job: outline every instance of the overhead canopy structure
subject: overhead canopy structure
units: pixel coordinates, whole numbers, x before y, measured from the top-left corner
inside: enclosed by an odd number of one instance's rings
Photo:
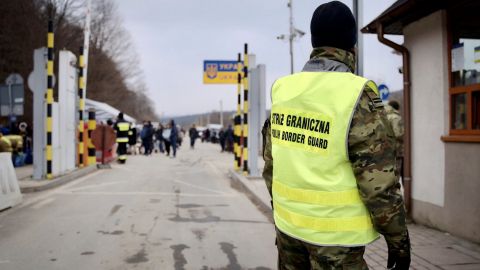
[[[104,122],[104,123],[109,119],[115,121],[115,120],[120,112],[119,110],[111,106],[106,103],[95,101],[90,99],[86,99],[86,103],[85,105],[86,111],[93,109],[96,111],[96,120],[100,122]],[[132,123],[136,123],[136,120],[132,117],[124,113],[124,119]]]
[[[480,1],[474,0],[398,0],[384,12],[374,20],[364,27],[361,31],[364,33],[377,33],[378,23],[383,25],[385,34],[402,35],[405,26],[438,10],[444,9],[449,11],[448,19],[456,29],[459,29],[459,34],[465,38],[480,38],[480,23],[478,19],[478,10],[480,10]]]

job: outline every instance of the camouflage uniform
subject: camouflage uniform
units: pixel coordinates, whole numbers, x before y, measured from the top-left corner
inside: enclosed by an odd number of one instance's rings
[[[372,221],[377,231],[385,237],[389,250],[400,256],[409,257],[410,242],[405,222],[405,215],[404,204],[395,170],[395,139],[381,101],[371,88],[365,86],[354,113],[349,133],[348,144],[349,156],[362,200],[371,214]],[[325,247],[312,245],[287,236],[277,230],[277,246],[279,253],[279,269],[368,269],[363,257],[365,247]],[[353,72],[355,63],[354,55],[346,51],[329,47],[314,48],[309,60],[303,70],[308,71],[322,71]],[[267,120],[262,131],[264,143],[263,155],[265,162],[263,174],[268,190],[272,195],[272,184],[273,164],[270,119]]]
[[[391,125],[396,141],[396,169],[397,175],[401,176],[403,161],[403,143],[404,127],[402,118],[399,112],[390,105],[386,105],[385,110],[387,115],[387,119],[388,119]]]

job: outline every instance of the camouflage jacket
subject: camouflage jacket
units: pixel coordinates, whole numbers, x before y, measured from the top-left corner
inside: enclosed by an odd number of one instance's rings
[[[349,132],[348,143],[349,158],[357,180],[357,184],[362,200],[370,212],[376,230],[384,236],[390,248],[395,250],[401,255],[409,249],[409,238],[406,226],[406,218],[403,198],[400,192],[400,186],[397,175],[395,175],[395,138],[382,104],[373,90],[366,85],[354,113]],[[324,71],[353,72],[355,64],[354,54],[346,51],[328,47],[314,48],[309,60],[304,67],[303,71]],[[267,119],[262,131],[264,143],[263,154],[265,165],[263,174],[268,190],[272,194],[273,163],[271,138],[270,119]]]
[[[396,141],[396,156],[399,157],[403,157],[403,143],[404,127],[402,118],[399,112],[392,107],[386,104],[385,109],[387,115],[387,119],[388,119],[391,125]]]

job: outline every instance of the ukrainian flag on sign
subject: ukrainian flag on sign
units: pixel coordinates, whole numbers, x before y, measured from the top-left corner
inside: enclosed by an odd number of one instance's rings
[[[203,66],[203,84],[237,84],[237,77],[238,79],[237,70],[237,61],[221,60],[205,60]],[[240,66],[241,70],[244,67]]]

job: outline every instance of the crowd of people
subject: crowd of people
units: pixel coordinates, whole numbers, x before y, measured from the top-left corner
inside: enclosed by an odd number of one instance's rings
[[[155,152],[163,153],[175,159],[177,150],[181,146],[185,132],[182,128],[175,124],[175,120],[170,120],[165,126],[161,123],[155,128],[151,121],[144,121],[136,140],[129,143],[131,146],[131,151],[134,155],[138,152],[148,156]],[[140,142],[140,146],[136,148],[138,140]]]
[[[190,144],[191,149],[194,149],[195,141],[200,138],[202,143],[204,142],[219,143],[221,148],[221,152],[233,152],[233,145],[234,137],[233,130],[230,124],[227,129],[221,128],[217,131],[218,130],[210,130],[209,128],[199,131],[194,123],[189,130]]]
[[[151,121],[143,121],[142,127],[136,128],[131,129],[135,135],[130,136],[129,145],[129,153],[134,154],[140,153],[148,156],[153,154],[151,153],[162,153],[175,159],[177,150],[181,147],[183,141],[187,134],[183,128],[176,124],[174,120],[170,120],[166,125],[160,123],[155,127]],[[188,130],[188,136],[190,140],[190,148],[194,150],[196,141],[198,138],[202,142],[219,143],[221,152],[233,152],[233,130],[230,124],[227,129],[221,128],[219,130],[198,128],[194,123]]]

